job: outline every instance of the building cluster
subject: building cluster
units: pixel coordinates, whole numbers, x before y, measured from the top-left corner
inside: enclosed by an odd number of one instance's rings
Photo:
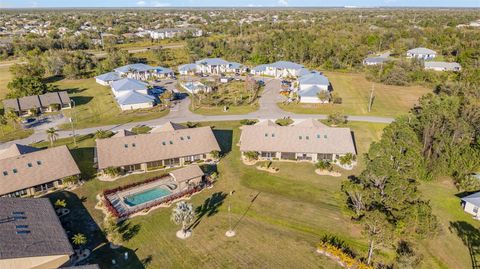
[[[130,110],[135,109],[150,108],[159,102],[158,98],[152,90],[150,86],[146,81],[157,79],[174,77],[174,72],[170,69],[158,66],[159,67],[154,67],[140,63],[123,66],[115,69],[114,71],[95,77],[97,83],[106,86],[110,86],[111,89],[116,101],[121,109],[122,110]]]
[[[435,58],[437,58],[437,52],[433,50],[426,48],[420,47],[411,49],[406,52],[406,58],[411,59],[417,59],[422,61],[424,66],[424,70],[443,71],[450,71],[457,72],[461,71],[461,65],[456,62],[434,61]],[[363,60],[363,64],[366,66],[375,66],[382,65],[387,62],[393,60],[388,52],[378,56],[368,57]]]

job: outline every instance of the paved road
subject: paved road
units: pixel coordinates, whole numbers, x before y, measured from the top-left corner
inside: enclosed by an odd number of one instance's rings
[[[122,129],[130,129],[138,125],[159,126],[169,121],[176,122],[185,122],[190,121],[194,122],[217,121],[233,121],[245,119],[272,119],[274,120],[285,117],[289,117],[294,120],[298,120],[311,118],[322,119],[326,119],[328,115],[320,114],[296,114],[281,110],[276,104],[282,101],[282,97],[277,93],[280,86],[280,81],[273,79],[264,79],[266,83],[264,90],[259,100],[260,106],[259,110],[248,114],[238,115],[224,115],[206,116],[193,113],[189,110],[190,103],[190,99],[186,98],[178,102],[172,107],[170,112],[167,116],[160,118],[146,121],[129,123],[117,125],[109,125],[76,130],[76,135],[81,135],[93,133],[97,130],[103,130],[118,131]],[[29,137],[24,139],[21,139],[0,144],[0,149],[8,148],[12,143],[27,144],[42,141],[48,139],[44,130],[39,130]],[[378,123],[389,123],[393,121],[392,118],[365,116],[348,116],[348,120],[353,121],[360,121]],[[72,132],[69,130],[58,132],[60,138],[68,137],[72,136]]]

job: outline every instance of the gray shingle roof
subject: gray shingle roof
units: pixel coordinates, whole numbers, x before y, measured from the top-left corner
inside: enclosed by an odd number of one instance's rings
[[[330,83],[327,77],[318,72],[312,72],[299,78],[298,81],[301,85],[316,85],[329,86]]]
[[[174,178],[176,182],[183,182],[196,178],[201,177],[205,174],[204,173],[198,165],[190,165],[183,168],[172,171],[169,174]]]
[[[137,164],[165,159],[176,158],[207,153],[209,153],[213,150],[219,151],[220,148],[211,128],[206,127],[179,129],[168,131],[155,132],[147,134],[125,136],[121,137],[114,137],[106,139],[96,140],[98,164],[99,169],[103,169],[111,166],[118,167],[126,165]]]
[[[6,194],[45,183],[49,182],[69,176],[80,174],[80,171],[67,147],[63,146],[55,147],[31,152],[31,150],[24,154],[12,155],[11,152],[4,158],[4,153],[0,151],[0,195]],[[10,147],[17,147],[15,144]]]
[[[272,63],[270,66],[281,69],[299,69],[304,68],[304,66],[300,64],[295,63],[290,61],[279,61]]]
[[[0,259],[4,259],[58,255],[73,255],[73,250],[56,214],[50,202],[47,198],[0,198],[0,236],[2,241],[0,245]],[[18,232],[16,231],[29,231],[29,233]]]
[[[70,104],[70,99],[66,91],[61,91],[59,92],[51,92],[41,95],[28,96],[14,99],[7,99],[3,101],[5,108],[9,108],[18,111],[24,111],[28,110],[32,108],[36,108],[47,107],[52,104],[56,104],[65,105]]]
[[[447,70],[451,70],[460,69],[461,67],[461,65],[459,63],[455,62],[448,62],[430,61],[426,61],[423,65],[427,68],[443,68]]]
[[[436,54],[436,52],[430,49],[422,47],[418,47],[420,48],[416,48],[408,50],[407,53],[414,54]]]
[[[351,132],[349,128],[333,128],[319,125],[315,126],[311,124],[299,124],[288,126],[283,126],[267,124],[258,124],[247,126],[243,126],[240,141],[240,148],[241,152],[252,151],[283,152],[308,153],[330,153],[337,154],[356,153]]]

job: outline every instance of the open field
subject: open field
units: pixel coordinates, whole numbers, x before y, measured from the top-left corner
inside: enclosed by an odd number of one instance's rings
[[[407,112],[416,104],[419,97],[431,91],[431,90],[421,86],[411,86],[407,87],[393,86],[375,83],[374,100],[370,114],[368,111],[368,103],[372,87],[372,82],[367,81],[364,74],[358,73],[324,72],[329,79],[333,87],[333,93],[341,97],[343,100],[342,104],[278,104],[283,109],[294,113],[317,114],[329,114],[333,112],[340,112],[349,115],[367,115],[393,117]]]
[[[9,70],[9,67],[3,66],[1,67],[0,68],[0,99],[3,99],[7,93],[8,91],[7,86],[8,82],[12,79],[12,75]],[[2,106],[3,108],[3,103]]]
[[[221,144],[222,149],[226,154],[218,165],[219,178],[214,187],[192,197],[190,202],[199,208],[199,222],[194,228],[193,237],[185,241],[177,240],[174,233],[179,229],[169,219],[171,208],[158,209],[145,216],[136,217],[126,222],[125,241],[121,249],[113,251],[104,245],[105,239],[100,232],[89,232],[91,247],[96,248],[90,261],[111,269],[110,261],[114,257],[118,262],[118,268],[181,268],[243,268],[247,267],[284,268],[340,268],[329,260],[314,253],[315,246],[325,234],[336,235],[362,256],[366,255],[367,245],[360,232],[360,226],[352,224],[348,217],[342,214],[343,200],[340,191],[340,184],[348,175],[360,173],[362,154],[366,152],[370,143],[380,137],[384,125],[369,123],[348,123],[354,132],[360,160],[359,165],[353,171],[343,172],[340,178],[316,175],[312,163],[284,163],[274,162],[272,166],[280,168],[278,175],[259,171],[253,166],[247,166],[241,163],[237,143],[240,133],[237,122],[213,122],[201,124],[215,126],[215,133]],[[455,188],[450,182],[441,180],[421,184],[421,189],[426,198],[430,199],[435,213],[442,224],[442,231],[437,237],[419,241],[418,250],[423,256],[422,268],[471,268],[471,261],[468,248],[456,234],[467,234],[473,236],[474,247],[479,245],[479,225],[461,210]],[[113,182],[101,182],[94,178],[72,192],[54,193],[52,197],[65,197],[70,205],[86,213],[74,216],[78,223],[72,230],[85,233],[91,216],[99,226],[103,216],[99,210],[94,209],[96,202],[95,196],[105,189],[143,180],[162,173],[159,171],[129,176]],[[71,139],[58,140],[55,144],[68,144],[76,160],[82,160],[80,168],[88,178],[93,175],[92,161],[94,141],[87,135],[79,144],[78,148],[73,149]],[[223,235],[229,226],[227,208],[229,198],[232,204],[232,222],[238,235],[230,240]],[[388,251],[377,254],[390,262],[395,253]],[[126,263],[121,257],[126,250],[131,256]],[[234,193],[230,199],[227,195],[232,189]],[[458,227],[467,227],[458,232]]]
[[[164,116],[169,111],[158,106],[151,109],[131,111],[121,111],[115,101],[111,90],[107,87],[97,84],[94,78],[89,79],[71,80],[62,80],[55,83],[62,90],[67,90],[69,95],[76,105],[75,109],[67,110],[63,111],[69,118],[71,113],[74,113],[76,128],[84,128],[112,124],[121,124],[136,121],[148,120]],[[62,128],[71,128],[67,125]]]

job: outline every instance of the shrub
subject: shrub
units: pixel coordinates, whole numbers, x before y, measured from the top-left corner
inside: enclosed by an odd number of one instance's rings
[[[331,163],[329,161],[323,160],[321,160],[316,163],[316,167],[321,170],[325,170],[332,171],[333,168]]]
[[[188,121],[186,124],[187,127],[190,128],[194,128],[198,126],[200,124],[197,123]]]
[[[215,159],[219,159],[220,155],[220,152],[216,150],[214,150],[210,152],[211,156]]]
[[[255,151],[247,151],[249,152],[245,152],[244,155],[248,160],[258,160],[259,153]]]
[[[275,123],[281,126],[287,126],[293,123],[293,120],[289,118],[284,118],[286,119],[280,119],[276,120],[276,122]]]
[[[352,163],[352,162],[356,160],[356,156],[351,153],[347,153],[346,155],[340,157],[339,159],[339,163],[342,165],[351,165]]]
[[[347,116],[344,115],[338,112],[334,112],[334,113],[328,115],[328,117],[327,121],[332,124],[334,125],[343,124],[347,123]]]
[[[240,124],[245,125],[253,125],[259,121],[255,120],[244,119],[240,121]]]
[[[50,110],[53,111],[59,111],[61,107],[60,104],[56,103],[52,104],[50,104],[49,107]]]
[[[106,167],[108,168],[104,169],[104,173],[109,176],[111,177],[115,177],[119,175],[119,169],[116,167]]]

